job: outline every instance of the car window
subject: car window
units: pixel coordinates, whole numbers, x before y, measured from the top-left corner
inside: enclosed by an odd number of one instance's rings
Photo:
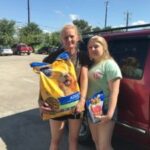
[[[123,76],[124,77],[126,78],[141,79],[143,75],[143,72],[145,63],[148,50],[148,39],[120,39],[122,40],[117,40],[109,41],[109,47],[111,54],[117,62],[119,65],[121,69]]]

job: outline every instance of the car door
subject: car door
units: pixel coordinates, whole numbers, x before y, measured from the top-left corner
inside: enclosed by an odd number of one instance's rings
[[[133,38],[124,38],[116,40],[110,40],[109,43],[109,48],[111,52],[112,55],[119,65],[121,69],[123,77],[122,81],[121,82],[119,98],[118,102],[119,116],[119,120],[120,122],[128,125],[138,129],[142,129],[143,131],[147,131],[149,127],[149,93],[150,89],[146,82],[144,78],[144,71],[146,63],[148,52],[148,46],[149,40],[145,38],[141,38],[135,37]]]

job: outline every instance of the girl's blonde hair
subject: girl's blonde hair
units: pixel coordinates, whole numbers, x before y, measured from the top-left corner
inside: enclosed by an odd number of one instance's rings
[[[62,42],[62,38],[63,40],[65,30],[70,29],[74,29],[76,34],[77,34],[79,40],[81,40],[81,36],[77,27],[78,26],[76,26],[73,24],[69,24],[65,25],[62,29],[60,33],[60,38]]]
[[[91,42],[95,42],[100,43],[103,47],[103,55],[101,56],[101,60],[112,58],[109,52],[108,47],[107,41],[101,36],[96,35],[92,37],[91,37],[88,42],[88,47],[90,43]]]

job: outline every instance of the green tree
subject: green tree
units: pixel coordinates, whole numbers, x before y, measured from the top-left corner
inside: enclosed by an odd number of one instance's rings
[[[51,32],[50,39],[50,43],[49,44],[53,47],[58,47],[60,44],[60,37],[59,39],[60,35],[60,32],[53,32],[52,34]]]
[[[92,28],[93,27],[89,25],[87,21],[80,19],[82,20],[77,20],[79,19],[75,20],[74,19],[73,24],[77,26],[81,34],[88,33],[86,32],[91,32]]]
[[[0,45],[12,45],[13,41],[14,41],[15,27],[15,21],[10,20],[12,21],[10,21],[5,19],[1,19],[3,20],[0,20]]]
[[[45,33],[43,34],[44,38],[43,45],[50,46],[51,44],[50,45],[51,41],[51,34],[49,33]]]
[[[39,28],[37,24],[33,23],[30,23],[30,24],[20,29],[19,34],[19,41],[25,43],[29,45],[33,45],[31,46],[38,44],[40,44],[43,40],[43,36],[42,32],[43,33],[41,29]]]
[[[109,30],[113,28],[110,26],[108,26],[102,29],[107,30]]]
[[[101,29],[100,27],[96,27],[92,28],[92,30],[93,32],[98,31],[102,30]]]

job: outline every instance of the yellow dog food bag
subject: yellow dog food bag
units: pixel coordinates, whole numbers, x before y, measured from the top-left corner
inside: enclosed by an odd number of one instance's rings
[[[68,52],[62,52],[56,59],[52,64],[50,64],[39,62],[34,62],[30,64],[34,71],[39,74],[40,82],[40,92],[39,103],[45,102],[49,104],[51,111],[45,113],[41,113],[41,116],[43,120],[47,120],[51,118],[61,117],[66,115],[73,114],[77,104],[80,98],[80,91],[76,75],[74,66],[70,59]]]

